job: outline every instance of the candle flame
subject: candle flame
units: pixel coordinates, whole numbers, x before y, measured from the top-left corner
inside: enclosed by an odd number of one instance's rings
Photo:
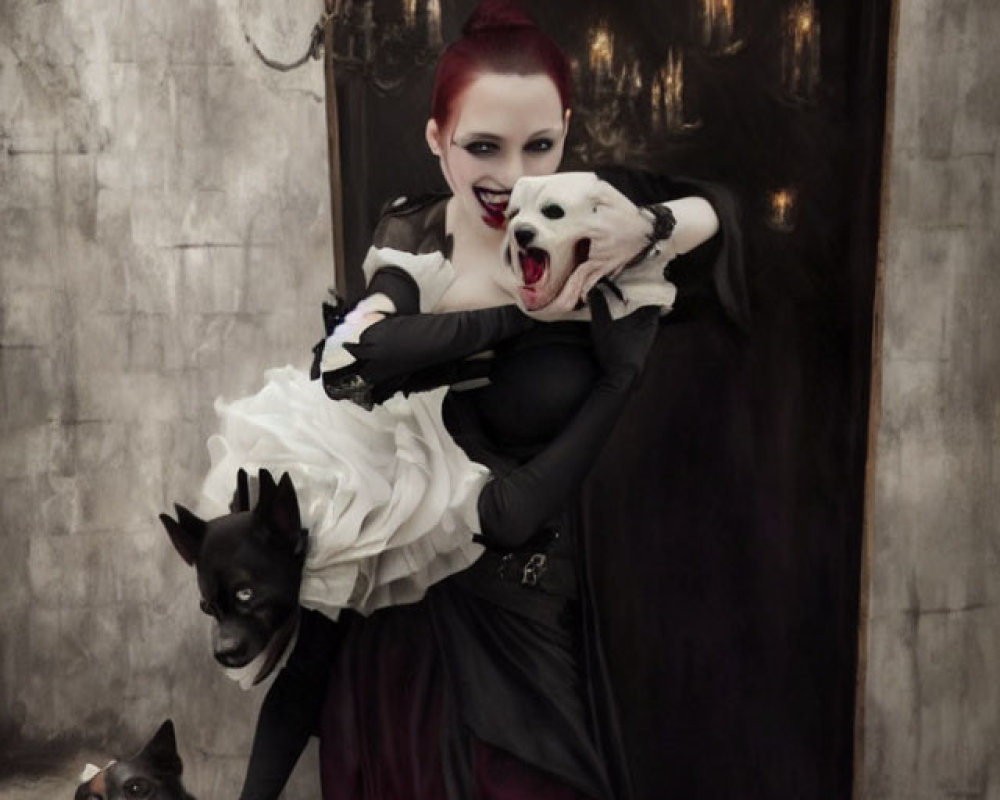
[[[813,99],[820,82],[821,36],[821,25],[818,13],[812,0],[803,0],[787,10],[784,24],[785,28],[782,47],[782,73],[785,92],[794,99],[808,101]]]
[[[777,215],[784,216],[790,208],[792,203],[792,196],[789,190],[782,189],[773,193],[772,198],[772,206]]]
[[[792,230],[794,226],[793,219],[796,200],[796,190],[792,188],[782,188],[772,192],[770,196],[770,225],[777,230],[786,231]]]
[[[597,71],[605,71],[610,69],[613,59],[613,39],[606,25],[602,24],[590,32],[590,50],[589,63],[592,70]]]

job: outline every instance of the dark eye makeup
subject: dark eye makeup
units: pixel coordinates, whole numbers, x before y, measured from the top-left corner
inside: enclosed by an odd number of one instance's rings
[[[553,140],[548,138],[542,138],[540,139],[532,140],[525,145],[524,150],[531,153],[544,153],[549,151],[553,148],[554,144]]]
[[[491,156],[500,151],[500,145],[496,142],[484,139],[476,139],[462,144],[455,142],[452,143],[460,147],[473,156],[482,157]],[[543,154],[552,150],[554,146],[553,139],[546,137],[533,140],[526,143],[523,148],[524,152],[531,154]]]
[[[462,148],[472,155],[477,156],[487,156],[497,152],[499,148],[496,143],[484,140],[475,140],[461,145]]]

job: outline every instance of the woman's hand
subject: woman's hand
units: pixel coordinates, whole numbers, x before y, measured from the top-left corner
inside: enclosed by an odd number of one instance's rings
[[[575,284],[579,284],[578,300],[586,299],[592,289],[603,277],[613,277],[619,274],[629,261],[649,245],[649,237],[653,229],[653,221],[624,195],[607,182],[601,181],[592,213],[587,221],[585,231],[590,240],[590,250],[587,260],[577,267],[567,286],[576,278]]]
[[[641,373],[658,328],[660,309],[655,306],[644,306],[617,320],[612,320],[603,290],[599,287],[592,290],[588,296],[592,316],[591,335],[595,358],[607,376],[624,378],[629,383]]]

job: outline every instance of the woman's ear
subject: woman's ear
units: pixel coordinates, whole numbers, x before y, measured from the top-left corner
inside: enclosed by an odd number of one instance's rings
[[[428,121],[425,128],[425,137],[429,148],[433,155],[437,157],[441,157],[440,131],[439,127],[435,119],[431,117]]]

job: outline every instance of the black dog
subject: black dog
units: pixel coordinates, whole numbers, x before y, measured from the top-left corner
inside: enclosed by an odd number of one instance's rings
[[[183,765],[177,751],[173,723],[168,718],[148,743],[134,756],[128,759],[113,762],[88,780],[80,784],[75,793],[75,800],[196,800],[183,787],[181,780]]]
[[[269,471],[261,469],[258,478],[258,499],[254,509],[249,509],[249,489],[246,473],[240,469],[237,491],[229,514],[207,521],[202,520],[182,506],[176,505],[177,521],[163,513],[160,518],[181,558],[196,568],[202,610],[214,618],[213,639],[214,656],[226,668],[243,668],[256,659],[262,662],[253,679],[254,684],[259,683],[275,668],[294,633],[298,619],[299,593],[307,546],[307,532],[301,528],[298,502],[290,477],[285,473],[276,486]]]

